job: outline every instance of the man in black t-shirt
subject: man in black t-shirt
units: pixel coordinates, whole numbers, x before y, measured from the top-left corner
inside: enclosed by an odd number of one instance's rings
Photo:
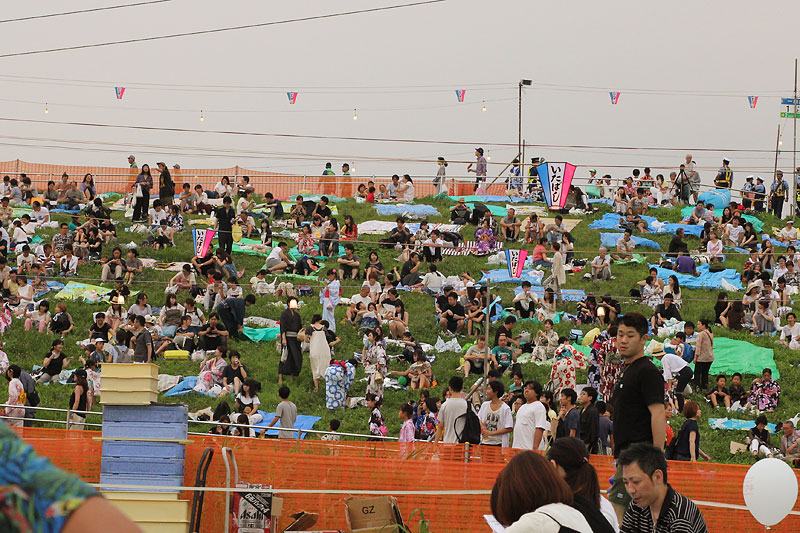
[[[209,313],[208,322],[202,326],[198,333],[199,337],[198,349],[206,351],[215,351],[219,346],[227,349],[229,333],[223,324],[219,322],[219,317],[217,312]]]
[[[683,320],[677,307],[673,302],[673,295],[667,292],[664,296],[663,303],[656,306],[651,322],[654,331],[657,331],[659,327],[664,325],[670,319],[674,318],[679,321]]]
[[[668,252],[667,257],[673,258],[677,258],[679,252],[683,252],[688,254],[688,246],[683,240],[685,233],[683,228],[677,228],[675,235],[671,240],[668,247]]]
[[[223,380],[223,387],[235,397],[240,391],[242,385],[247,377],[247,371],[245,366],[240,363],[240,354],[234,350],[229,351],[229,360],[230,362],[223,370],[222,376]]]
[[[666,437],[666,420],[664,406],[664,382],[662,374],[644,353],[649,327],[645,317],[637,313],[625,314],[620,320],[617,335],[617,349],[623,360],[623,371],[614,388],[611,400],[614,406],[613,413],[614,457],[616,457],[630,445],[643,442],[664,449]],[[614,504],[620,523],[631,499],[625,488],[623,480],[621,463],[618,463],[612,486],[608,491],[608,498]]]
[[[465,324],[465,311],[463,306],[458,301],[458,296],[455,292],[451,292],[448,296],[448,302],[443,310],[439,323],[442,329],[449,331],[452,333],[459,333],[463,328]]]
[[[268,209],[269,214],[273,219],[277,220],[282,219],[284,215],[284,211],[280,200],[276,200],[271,192],[267,192],[265,195],[265,208]]]
[[[232,253],[233,238],[232,233],[233,222],[236,217],[236,211],[231,207],[232,201],[230,197],[226,196],[223,200],[223,206],[217,209],[215,212],[216,219],[215,228],[218,232],[218,243],[219,247],[224,249],[228,254]]]
[[[326,196],[322,196],[319,201],[316,205],[314,210],[310,218],[312,218],[317,215],[319,215],[323,221],[329,220],[332,214],[331,210],[328,206],[329,200]]]
[[[90,336],[89,334],[90,339],[102,338],[104,341],[108,342],[110,338],[109,334],[110,334],[111,327],[105,320],[106,318],[104,313],[98,312],[95,316],[95,323],[89,328]]]
[[[494,346],[497,346],[500,335],[505,334],[509,343],[520,347],[519,342],[514,338],[513,333],[513,328],[517,321],[516,316],[510,315],[505,318],[504,322],[498,329],[495,334]]]

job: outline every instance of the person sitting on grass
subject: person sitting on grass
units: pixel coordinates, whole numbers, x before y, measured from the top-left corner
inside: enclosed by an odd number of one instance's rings
[[[441,310],[439,324],[442,329],[451,333],[459,334],[464,327],[466,315],[464,308],[458,301],[458,296],[454,291],[447,295],[447,303]]]
[[[767,429],[768,421],[766,416],[762,414],[755,419],[755,427],[751,428],[748,433],[748,447],[753,456],[757,457],[762,455],[768,458],[772,457],[773,453],[770,444],[770,431]]]
[[[518,318],[533,318],[535,310],[535,306],[538,302],[538,298],[535,294],[531,292],[531,283],[528,281],[522,281],[522,291],[515,295],[513,300],[515,313]]]
[[[508,336],[502,332],[498,338],[498,345],[493,348],[491,352],[495,360],[498,369],[501,373],[505,373],[510,368],[513,363],[516,363],[518,355],[521,355],[521,350],[514,348],[508,347]]]
[[[719,374],[716,379],[716,386],[706,394],[714,409],[723,404],[726,408],[731,408],[731,399],[727,386],[726,388],[727,377],[723,374]]]
[[[287,246],[285,242],[280,242],[277,247],[273,248],[266,260],[265,267],[268,272],[272,274],[279,273],[285,273],[289,267],[294,265],[294,263],[287,254]]]
[[[772,377],[772,370],[766,367],[762,372],[762,376],[753,381],[747,403],[760,411],[772,412],[777,408],[781,389],[779,384]]]
[[[584,278],[595,282],[600,281],[610,280],[614,279],[611,273],[610,265],[611,263],[611,258],[607,256],[608,251],[606,247],[601,246],[599,249],[599,255],[594,258],[590,264],[591,272],[584,275]]]
[[[468,336],[476,336],[484,328],[486,315],[485,310],[478,299],[473,299],[470,303],[470,308],[466,311],[467,333]]]
[[[414,352],[415,362],[411,364],[407,370],[403,371],[391,371],[390,374],[393,375],[406,376],[410,382],[410,387],[412,390],[421,389],[429,389],[432,385],[432,371],[430,362],[428,362],[425,354],[421,348],[417,348]]]

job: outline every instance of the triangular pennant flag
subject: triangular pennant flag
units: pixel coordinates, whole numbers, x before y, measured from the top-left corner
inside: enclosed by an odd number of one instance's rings
[[[193,238],[195,253],[196,257],[204,257],[208,251],[216,231],[214,230],[193,229]]]
[[[528,253],[526,250],[516,249],[505,249],[509,278],[517,279],[521,277],[524,268],[524,264]]]
[[[125,87],[115,87],[115,90],[117,99],[122,99],[125,91],[126,90]]]
[[[611,103],[615,105],[617,104],[621,93],[619,92],[612,92],[614,91],[610,92]]]
[[[573,178],[576,167],[568,163],[545,163],[536,167],[544,193],[546,203],[550,209],[554,210],[563,209],[567,199],[567,195]]]
[[[748,96],[748,100],[749,102],[750,108],[755,108],[757,104],[758,98],[758,96]]]
[[[290,104],[295,104],[296,102],[297,97],[298,93],[296,92],[287,92],[287,94],[289,101]]]
[[[464,102],[465,94],[466,90],[456,90],[456,92],[457,98],[459,102]]]

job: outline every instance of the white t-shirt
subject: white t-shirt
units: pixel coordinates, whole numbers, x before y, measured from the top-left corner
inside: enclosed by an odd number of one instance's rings
[[[246,200],[243,198],[239,198],[238,202],[237,200],[236,211],[237,215],[242,214],[240,213],[244,210],[244,206],[249,206],[250,202]]]
[[[514,431],[513,448],[532,450],[534,441],[535,430],[540,427],[545,431],[549,429],[546,409],[540,401],[536,401],[532,403],[527,403],[519,408],[516,418],[516,423]],[[539,449],[543,449],[545,443],[545,439],[541,438]]]
[[[597,266],[609,266],[610,264],[610,256],[606,255],[605,259],[600,257],[601,256],[596,256],[593,260],[591,264]]]
[[[350,299],[351,304],[355,304],[357,306],[360,302],[364,307],[365,310],[372,301],[370,294],[365,297],[358,293],[353,296]]]
[[[252,397],[246,397],[241,391],[236,398],[241,405],[246,407],[247,406],[251,406],[254,404],[260,405],[260,400],[257,395]]]
[[[219,182],[215,185],[214,189],[220,197],[230,196],[232,192],[232,187],[229,185],[225,185]]]
[[[31,213],[31,217],[38,223],[45,222],[49,220],[49,210],[45,207],[41,205],[39,211],[33,210]]]
[[[432,291],[437,292],[441,290],[443,283],[444,277],[437,272],[429,272],[425,274],[422,280],[422,285]]]
[[[27,257],[20,253],[17,257],[17,266],[20,267],[24,263],[31,265],[35,263],[37,259],[35,255],[30,252]]]
[[[782,327],[781,330],[780,340],[785,340],[790,336],[792,340],[796,340],[800,342],[800,322],[796,322],[794,326],[790,327],[787,325]]]
[[[793,227],[789,228],[785,226],[780,232],[780,237],[784,239],[797,240],[798,236],[797,229]]]
[[[271,259],[282,261],[281,256],[280,258],[281,249],[280,247],[277,247],[273,248],[269,255],[268,254],[267,261]]]
[[[672,379],[685,367],[689,364],[680,356],[668,353],[663,356],[661,360],[663,375],[665,381]]]
[[[501,401],[500,408],[496,411],[491,408],[491,401],[485,401],[481,406],[478,416],[484,427],[489,431],[495,431],[501,429],[514,428],[513,416],[510,407],[505,403]],[[482,439],[480,443],[491,445],[500,445],[503,447],[509,447],[509,438],[510,432],[502,435],[492,435]]]
[[[407,188],[404,193],[402,198],[407,204],[413,201],[415,197],[414,184],[410,182],[407,183]]]
[[[163,209],[157,211],[153,208],[151,208],[148,213],[152,220],[151,225],[160,225],[161,220],[166,220],[167,216],[167,212]]]
[[[424,242],[428,249],[431,254],[435,254],[438,246],[438,250],[443,244],[443,240],[440,238],[436,239],[430,238]],[[433,244],[435,246],[429,246]]]
[[[13,233],[13,238],[15,243],[29,243],[29,237],[27,233],[20,227],[15,227]]]
[[[370,284],[368,280],[362,283],[362,287],[364,286],[369,287],[371,296],[372,295],[377,295],[381,294],[382,290],[381,284],[376,280],[374,283]]]
[[[730,239],[735,242],[738,243],[742,234],[744,233],[744,227],[740,225],[741,226],[735,226],[731,224],[727,224]]]
[[[458,443],[458,434],[462,433],[464,429],[465,419],[464,414],[466,413],[467,403],[463,398],[458,397],[456,398],[450,398],[445,401],[439,411],[438,415],[438,419],[444,428],[443,443]]]

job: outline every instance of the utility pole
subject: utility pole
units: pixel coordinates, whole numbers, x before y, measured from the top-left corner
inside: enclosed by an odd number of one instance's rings
[[[486,331],[485,335],[486,339],[485,346],[483,370],[483,392],[481,395],[481,399],[485,402],[488,381],[489,361],[489,347],[490,333],[491,317],[490,319],[491,311],[491,286],[487,285],[487,298],[485,311],[486,313],[485,319],[486,323]]]
[[[779,125],[778,123],[776,144],[775,157],[773,176],[775,176],[777,172],[778,161],[780,142],[780,123]]]
[[[523,154],[522,127],[522,100],[523,86],[531,86],[533,80],[525,79],[520,79],[518,86],[518,157],[520,157],[520,171],[524,176],[524,161],[522,160]]]
[[[798,90],[798,58],[795,59],[794,78],[794,109],[793,130],[793,141],[792,164],[792,168],[791,173],[794,184],[793,188],[792,207],[791,217],[794,217],[797,209],[797,196],[798,192],[796,156],[797,154],[797,136]]]

